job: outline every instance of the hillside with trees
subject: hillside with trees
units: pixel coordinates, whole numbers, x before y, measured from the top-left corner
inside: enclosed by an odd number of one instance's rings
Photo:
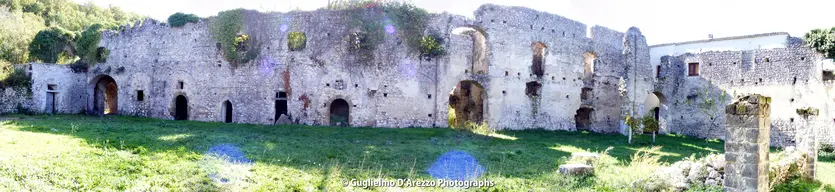
[[[69,0],[0,0],[0,79],[4,79],[12,70],[12,64],[34,62],[33,61],[66,64],[93,57],[88,55],[91,46],[98,43],[101,30],[114,29],[126,24],[130,25],[145,18],[135,13],[126,12],[117,7],[100,7],[90,3],[78,4]]]

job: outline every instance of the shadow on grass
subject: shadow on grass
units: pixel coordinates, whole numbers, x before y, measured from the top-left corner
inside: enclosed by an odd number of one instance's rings
[[[498,133],[516,138],[515,140],[498,138],[443,128],[411,128],[401,129],[326,127],[297,125],[275,126],[163,120],[146,118],[117,116],[97,117],[70,115],[36,116],[7,121],[4,125],[17,125],[23,131],[68,135],[83,139],[87,144],[97,147],[115,148],[141,155],[151,155],[159,153],[185,157],[204,154],[212,146],[223,143],[237,145],[254,163],[290,167],[307,172],[320,173],[326,177],[330,175],[327,162],[340,162],[340,175],[344,178],[370,178],[380,174],[392,178],[432,178],[425,172],[439,156],[451,150],[466,151],[475,157],[486,169],[488,175],[492,174],[510,178],[533,178],[552,172],[574,152],[580,151],[599,152],[611,146],[615,148],[608,154],[624,162],[628,162],[631,155],[642,148],[652,146],[650,135],[636,136],[632,145],[627,144],[626,136],[581,132],[534,130],[518,131],[499,131]],[[678,136],[662,135],[657,137],[655,145],[663,147],[660,153],[662,161],[670,163],[694,155],[698,157],[713,153],[722,153],[722,142]],[[182,161],[194,161],[183,157]]]

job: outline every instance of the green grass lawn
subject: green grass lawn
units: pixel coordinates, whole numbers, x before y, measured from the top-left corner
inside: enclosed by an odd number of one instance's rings
[[[402,129],[326,127],[296,125],[274,126],[177,121],[130,117],[95,117],[68,115],[52,116],[15,116],[23,119],[0,120],[0,191],[14,190],[77,191],[98,190],[229,191],[308,191],[312,190],[345,191],[365,190],[360,188],[344,188],[341,183],[342,179],[382,178],[387,179],[433,179],[426,171],[439,156],[451,150],[461,150],[472,154],[487,171],[481,178],[497,182],[495,187],[468,190],[553,191],[618,191],[627,190],[632,181],[648,176],[661,164],[649,162],[632,162],[632,155],[651,147],[650,136],[637,137],[632,145],[627,144],[625,136],[578,132],[532,130],[526,131],[503,131],[490,135],[482,135],[449,129],[413,128]],[[661,149],[648,152],[659,157],[661,163],[671,163],[691,156],[698,157],[713,153],[723,153],[722,141],[700,139],[670,135],[659,135],[656,143]],[[599,167],[594,177],[568,177],[555,173],[558,165],[565,163],[572,152],[600,152],[610,147],[607,158],[609,166]],[[237,145],[255,163],[250,166],[226,168],[218,168],[204,155],[210,147],[222,143]],[[226,175],[240,182],[215,183],[208,177],[219,169],[238,169],[241,175]],[[407,191],[450,190],[442,188],[408,188]],[[832,162],[820,165],[820,170],[833,170]],[[370,188],[367,190],[386,191],[393,188]]]

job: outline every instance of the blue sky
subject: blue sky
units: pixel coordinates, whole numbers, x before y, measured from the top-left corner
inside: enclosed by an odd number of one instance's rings
[[[716,38],[770,32],[788,32],[793,36],[801,36],[812,28],[827,28],[835,26],[835,18],[830,10],[835,6],[835,0],[797,0],[787,1],[765,0],[411,0],[415,4],[432,12],[447,12],[472,17],[474,12],[481,4],[490,3],[504,5],[524,6],[564,16],[584,23],[590,26],[599,25],[622,31],[634,26],[640,28],[650,45],[655,44],[705,39],[712,33]],[[80,3],[92,2],[101,6],[113,5],[163,21],[170,15],[176,12],[194,13],[202,17],[211,16],[222,10],[238,8],[285,12],[293,9],[314,10],[327,5],[328,0],[73,0]]]

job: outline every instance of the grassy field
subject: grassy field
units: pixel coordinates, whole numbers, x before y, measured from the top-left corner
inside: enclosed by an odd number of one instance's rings
[[[180,191],[346,191],[369,190],[377,191],[400,190],[395,188],[354,188],[341,186],[343,179],[433,179],[426,171],[439,156],[451,150],[465,151],[475,157],[487,170],[481,178],[496,182],[494,188],[471,188],[466,190],[490,191],[627,191],[632,181],[648,176],[659,166],[689,157],[700,157],[708,154],[724,152],[722,141],[699,139],[670,135],[658,135],[656,146],[661,146],[660,150],[648,150],[651,145],[649,136],[637,137],[632,145],[627,144],[625,136],[578,132],[532,130],[528,131],[502,131],[488,136],[449,129],[410,128],[404,129],[325,127],[295,125],[273,126],[176,121],[129,117],[98,117],[60,115],[56,116],[14,116],[22,118],[0,120],[0,191],[12,190],[77,191],[97,190]],[[572,152],[599,152],[611,147],[594,177],[568,177],[555,173],[558,165],[565,163]],[[210,146],[229,144],[239,147],[254,164],[248,165],[224,164],[206,156]],[[658,162],[639,160],[634,162],[632,156],[639,151],[645,151],[660,158]],[[447,188],[407,188],[406,191],[451,190]],[[821,170],[833,170],[833,164],[819,166]],[[214,181],[217,174],[227,181],[221,183]]]

